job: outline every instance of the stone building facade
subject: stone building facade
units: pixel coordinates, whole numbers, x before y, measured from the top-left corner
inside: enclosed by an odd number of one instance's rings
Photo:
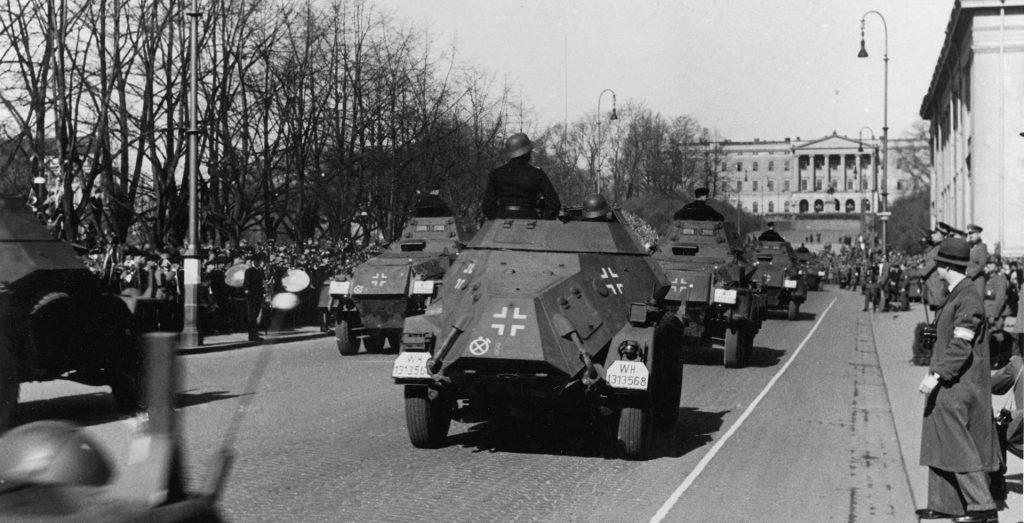
[[[1024,130],[1024,0],[958,0],[955,4],[950,16],[942,49],[934,70],[930,86],[920,109],[920,115],[930,122],[930,143],[932,162],[931,185],[932,220],[945,222],[962,229],[972,222],[985,228],[982,236],[992,252],[997,250],[1008,256],[1024,256],[1024,138],[1021,134]]]
[[[888,191],[882,191],[883,171],[881,164],[882,148],[880,139],[847,137],[834,134],[819,139],[807,140],[785,138],[777,141],[755,140],[751,142],[724,141],[717,145],[717,191],[713,198],[740,205],[743,210],[759,215],[825,213],[855,214],[877,212],[882,192],[887,192],[890,205],[897,198],[911,191],[911,175],[898,169],[895,151],[897,147],[910,145],[907,140],[889,140]]]

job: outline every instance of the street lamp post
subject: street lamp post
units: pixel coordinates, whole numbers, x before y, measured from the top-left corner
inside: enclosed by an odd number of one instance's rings
[[[872,146],[873,153],[872,158],[872,194],[872,213],[877,217],[878,209],[878,177],[878,160],[877,147]],[[873,131],[870,127],[864,126],[860,130],[858,134],[858,153],[864,152],[862,132],[866,129],[871,133],[871,139],[875,141],[876,137]],[[861,185],[860,191],[863,192],[863,182],[859,181]],[[863,214],[863,200],[861,204]],[[861,169],[861,177],[863,177],[863,172]],[[874,225],[874,221],[872,221],[872,230]]]
[[[186,13],[190,18],[190,83],[188,105],[190,122],[188,132],[188,187],[189,191],[188,228],[188,248],[184,254],[184,286],[183,327],[180,341],[184,347],[198,347],[202,342],[198,327],[198,291],[200,276],[197,224],[198,133],[197,122],[197,105],[198,19],[201,14],[198,8],[197,0],[192,0],[190,10]]]
[[[613,106],[609,120],[613,121],[618,119],[616,111],[616,93],[611,89],[604,89],[599,96],[597,110],[597,155],[596,162],[597,164],[595,180],[595,187],[596,193],[600,193],[600,176],[601,154],[602,139],[601,128],[601,101],[605,93],[611,93]]]
[[[888,164],[887,143],[888,127],[887,123],[888,101],[888,45],[887,24],[883,15],[875,10],[869,10],[861,17],[861,47],[858,54],[858,58],[867,58],[868,54],[865,47],[864,32],[866,17],[870,14],[876,14],[882,21],[884,33],[884,54],[883,58],[884,66],[883,130],[882,142],[883,148],[883,169],[880,211],[883,217],[887,216],[887,178]],[[887,252],[887,221],[882,219],[882,251],[883,257]]]

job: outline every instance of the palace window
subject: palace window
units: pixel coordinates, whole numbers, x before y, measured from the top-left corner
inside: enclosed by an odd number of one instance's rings
[[[758,181],[754,180],[756,181],[752,181],[752,190],[754,191],[758,191],[759,189]]]
[[[773,191],[774,189],[774,181],[771,179],[770,178],[767,182],[767,190],[769,191]]]
[[[757,172],[758,170],[758,162],[756,161],[754,161],[752,165],[752,171]]]
[[[783,191],[788,193],[789,191],[790,193],[790,181],[788,180],[784,180],[783,183]]]
[[[769,161],[768,164],[768,171],[773,171],[774,169],[774,161]]]

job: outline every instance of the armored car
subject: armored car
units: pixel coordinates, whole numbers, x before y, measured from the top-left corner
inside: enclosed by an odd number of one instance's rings
[[[469,236],[453,217],[415,217],[407,223],[399,239],[391,243],[383,253],[357,266],[347,280],[331,280],[326,289],[336,316],[335,332],[338,351],[343,355],[355,355],[360,347],[359,337],[363,337],[363,343],[368,350],[375,351],[386,347],[397,351],[405,317],[421,313],[438,295],[439,286],[446,272]]]
[[[800,305],[806,300],[807,286],[799,267],[793,249],[788,242],[757,240],[750,245],[748,249],[754,259],[755,269],[752,279],[762,285],[766,292],[767,308],[772,309],[787,310],[787,319],[791,321],[798,318]]]
[[[46,228],[26,206],[22,198],[0,197],[0,429],[5,427],[18,400],[20,383],[64,378],[90,385],[109,385],[119,406],[125,409],[140,409],[142,357],[135,334],[134,318],[128,305],[119,297],[98,292],[98,283],[69,244],[52,238]]]
[[[428,305],[423,314],[406,319],[400,354],[395,361],[392,376],[404,389],[406,421],[410,440],[416,447],[436,447],[445,443],[451,419],[459,418],[464,408],[484,407],[490,412],[558,410],[584,411],[610,428],[607,448],[615,448],[630,460],[645,457],[654,426],[672,427],[678,415],[682,380],[681,345],[664,335],[665,297],[670,287],[664,274],[616,211],[602,221],[582,221],[578,212],[571,212],[563,220],[501,219],[486,222],[443,279],[438,299]]]
[[[678,220],[670,223],[659,239],[659,247],[654,257],[665,272],[671,286],[666,298],[687,334],[703,341],[721,345],[723,349],[723,362],[726,367],[739,367],[752,351],[754,337],[760,329],[765,312],[766,296],[759,283],[749,278],[755,267],[745,261],[743,247],[733,224],[719,221],[696,221]]]

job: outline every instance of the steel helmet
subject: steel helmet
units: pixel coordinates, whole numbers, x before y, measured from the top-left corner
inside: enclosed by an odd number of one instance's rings
[[[610,210],[610,208],[605,198],[600,194],[590,194],[584,201],[582,212],[583,218],[590,220],[604,218]]]
[[[509,159],[525,155],[532,150],[532,143],[525,133],[515,133],[506,140],[506,154]]]
[[[103,450],[81,427],[66,421],[49,420],[30,423],[11,429],[0,440],[0,484],[15,484],[84,485],[101,486],[108,483],[112,475],[111,462]]]

